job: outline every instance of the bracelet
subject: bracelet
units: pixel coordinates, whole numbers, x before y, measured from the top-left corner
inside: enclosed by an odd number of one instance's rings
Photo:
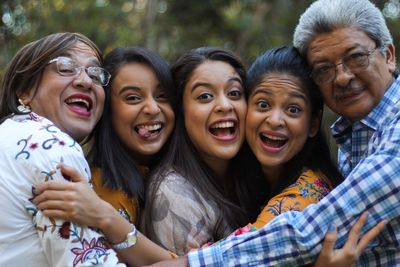
[[[127,235],[126,239],[120,243],[114,244],[112,244],[112,248],[115,250],[120,250],[125,249],[131,247],[135,245],[137,241],[137,230],[135,226],[135,225],[132,224],[132,229]]]

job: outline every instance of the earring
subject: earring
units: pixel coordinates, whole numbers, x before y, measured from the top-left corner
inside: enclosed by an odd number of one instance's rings
[[[31,109],[29,105],[25,105],[21,99],[19,98],[18,97],[18,101],[20,104],[17,108],[19,112],[23,113],[27,113],[31,112]]]

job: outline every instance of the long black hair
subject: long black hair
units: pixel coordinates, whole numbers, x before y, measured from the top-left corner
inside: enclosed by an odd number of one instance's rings
[[[223,49],[207,47],[193,49],[177,60],[172,66],[172,72],[175,84],[176,110],[175,118],[176,118],[174,135],[172,137],[166,155],[154,174],[151,179],[152,186],[149,188],[146,205],[145,221],[152,221],[151,207],[153,207],[155,195],[158,190],[160,184],[164,178],[163,174],[168,172],[172,168],[183,177],[207,199],[214,202],[219,208],[219,218],[212,234],[215,241],[223,238],[226,233],[226,226],[222,222],[226,221],[232,230],[242,226],[248,222],[248,218],[235,197],[237,195],[231,187],[230,184],[234,183],[232,176],[233,170],[232,166],[239,166],[235,164],[236,158],[230,160],[229,173],[223,179],[219,178],[213,171],[202,159],[189,137],[185,127],[183,109],[182,111],[184,89],[186,85],[193,73],[200,65],[206,61],[220,61],[225,62],[232,66],[238,74],[245,85],[246,77],[246,70],[240,59],[232,53]],[[154,230],[150,224],[146,231],[149,236],[154,236]]]
[[[287,74],[299,79],[301,85],[306,91],[310,99],[312,118],[321,120],[324,106],[322,96],[317,86],[310,77],[310,69],[306,61],[295,48],[287,47],[279,47],[267,51],[263,54],[257,57],[253,64],[249,68],[247,76],[247,87],[251,93],[263,79],[270,73]],[[296,181],[305,168],[321,172],[329,179],[334,187],[344,180],[332,159],[328,143],[321,129],[318,129],[317,134],[313,137],[309,137],[300,152],[286,163],[274,189],[269,189],[268,199],[280,193],[283,189],[292,184]],[[260,166],[254,162],[254,155],[252,160],[249,161],[249,170],[255,171],[254,175],[259,175],[260,171]]]
[[[111,89],[113,81],[118,74],[118,70],[123,66],[129,63],[142,63],[148,65],[154,72],[170,103],[173,103],[173,82],[171,72],[168,63],[157,54],[143,47],[121,47],[113,50],[104,58],[104,67],[111,75],[111,79],[108,85],[105,89],[105,103],[103,115],[96,127],[94,133],[94,141],[89,151],[88,156],[90,164],[101,168],[102,182],[107,187],[116,190],[122,190],[130,197],[137,198],[143,207],[145,199],[144,179],[138,168],[138,164],[118,137],[113,128],[112,123],[111,108]],[[163,148],[162,150],[153,156],[149,168],[153,165],[163,153]]]

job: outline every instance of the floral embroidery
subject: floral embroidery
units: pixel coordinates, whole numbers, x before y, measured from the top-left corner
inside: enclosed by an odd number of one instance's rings
[[[330,192],[331,186],[325,181],[323,177],[310,170],[304,172],[297,180],[297,181],[282,191],[283,192],[270,200],[268,204],[264,207],[262,212],[260,215],[262,219],[257,223],[257,227],[261,227],[261,223],[269,222],[274,217],[288,211],[301,211],[308,205],[319,201]]]
[[[28,142],[31,138],[32,136],[31,134],[28,138],[19,140],[17,143],[18,146],[22,144],[23,146],[23,147],[19,153],[17,153],[16,157],[15,155],[15,159],[18,159],[21,155],[25,155],[25,159],[28,159],[30,157],[30,153],[29,152],[25,150],[28,144]]]
[[[36,226],[36,229],[41,232],[43,237],[46,233],[53,234],[57,229],[58,236],[62,239],[68,240],[70,237],[73,238],[72,243],[80,244],[72,248],[71,251],[76,255],[73,261],[73,266],[75,266],[79,263],[86,263],[88,262],[94,265],[96,265],[107,260],[107,256],[109,255],[108,248],[105,241],[104,237],[92,238],[89,243],[87,239],[83,238],[84,234],[84,228],[70,223],[71,222],[64,222],[59,226],[53,218],[49,218],[51,224],[45,224],[42,226]],[[106,257],[103,259],[101,258]]]
[[[76,255],[76,256],[73,262],[73,266],[76,266],[79,262],[84,263],[89,262],[94,265],[96,265],[100,263],[99,259],[103,257],[108,257],[109,253],[107,253],[107,247],[105,246],[102,238],[100,238],[96,240],[96,238],[92,238],[90,242],[90,243],[85,239],[83,239],[82,248],[74,248],[70,250]],[[104,260],[105,262],[107,258]]]
[[[70,235],[70,231],[69,230],[70,226],[70,222],[64,222],[61,226],[59,230],[58,231],[60,237],[64,239],[69,239]]]
[[[29,149],[32,150],[36,150],[34,149],[38,148],[38,143],[32,143],[31,145],[30,143]]]
[[[298,201],[295,202],[290,204],[285,202],[289,199],[295,199],[296,197],[296,195],[292,194],[287,196],[286,196],[276,200],[275,199],[275,203],[271,205],[268,205],[268,211],[274,215],[277,216],[285,212],[292,210],[296,211],[300,211],[300,202]]]

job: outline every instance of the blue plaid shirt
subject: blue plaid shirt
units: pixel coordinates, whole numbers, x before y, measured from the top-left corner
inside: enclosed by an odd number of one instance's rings
[[[212,246],[190,252],[188,258],[191,266],[298,266],[315,261],[321,248],[323,239],[330,225],[334,224],[338,230],[337,247],[342,247],[347,240],[349,229],[358,219],[364,210],[370,212],[363,233],[379,222],[384,219],[389,221],[385,229],[373,243],[366,249],[357,262],[357,266],[400,266],[400,86],[399,76],[388,89],[380,102],[367,117],[360,121],[352,124],[342,117],[332,126],[332,132],[339,145],[339,161],[341,170],[347,179],[317,204],[311,205],[302,212],[289,211],[279,216],[258,231],[253,232],[227,239]]]

